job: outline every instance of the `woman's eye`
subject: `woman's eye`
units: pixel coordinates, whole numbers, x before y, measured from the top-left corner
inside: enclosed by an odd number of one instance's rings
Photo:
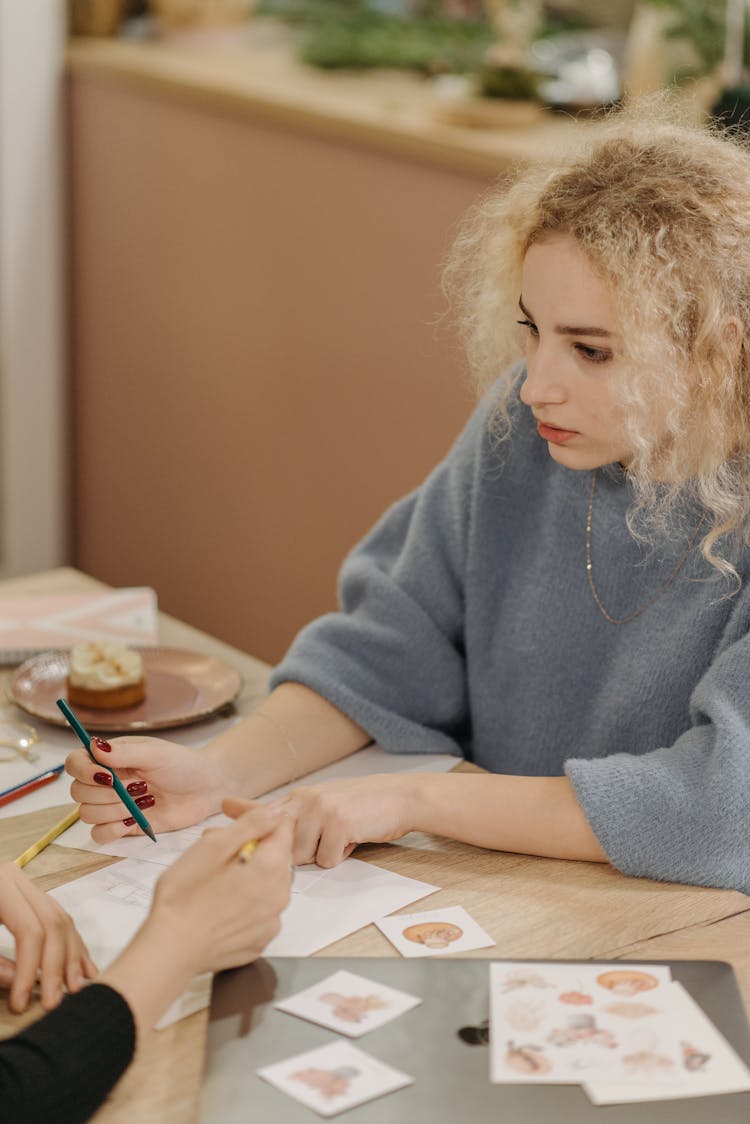
[[[538,334],[538,330],[535,324],[527,319],[522,320],[518,320],[517,324],[528,329],[530,334],[536,337]]]
[[[610,350],[597,348],[578,343],[574,345],[577,351],[588,361],[594,363],[602,363],[606,362],[612,358],[612,353]]]

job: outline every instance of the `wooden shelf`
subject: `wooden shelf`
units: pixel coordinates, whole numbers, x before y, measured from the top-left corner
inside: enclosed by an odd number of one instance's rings
[[[559,115],[545,114],[533,125],[481,129],[443,123],[438,116],[446,104],[431,81],[409,72],[327,72],[304,66],[295,59],[295,35],[287,28],[262,19],[227,31],[186,33],[150,43],[121,40],[72,40],[68,52],[69,70],[111,82],[135,85],[232,114],[245,114],[254,118],[411,157],[421,161],[487,176],[502,173],[516,164],[532,161],[569,137],[572,123]]]

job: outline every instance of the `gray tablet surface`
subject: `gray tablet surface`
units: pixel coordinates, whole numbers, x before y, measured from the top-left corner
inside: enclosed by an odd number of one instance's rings
[[[414,1077],[413,1085],[351,1109],[334,1118],[358,1124],[569,1124],[636,1124],[749,1124],[750,1093],[600,1107],[593,1106],[580,1086],[491,1085],[487,1041],[489,959],[281,958],[262,960],[246,967],[217,975],[213,984],[202,1103],[201,1124],[308,1124],[322,1117],[259,1078],[255,1070],[335,1040],[336,1032],[274,1009],[272,1003],[311,986],[342,968],[421,997],[423,1002],[400,1017],[356,1040],[357,1047]],[[746,1063],[750,1064],[750,1032],[731,966],[717,961],[668,961],[673,976],[686,987]]]

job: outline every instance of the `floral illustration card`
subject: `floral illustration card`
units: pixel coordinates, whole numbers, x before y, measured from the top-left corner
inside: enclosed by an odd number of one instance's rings
[[[404,957],[414,957],[466,952],[470,950],[492,946],[496,943],[462,907],[449,907],[442,909],[385,917],[376,920],[375,924]]]
[[[414,1083],[413,1078],[344,1041],[337,1040],[325,1046],[311,1050],[258,1070],[258,1075],[282,1091],[326,1118]]]
[[[308,1020],[351,1037],[358,1037],[398,1017],[423,1002],[420,998],[345,970],[340,970],[312,986],[273,1004],[280,1010]]]

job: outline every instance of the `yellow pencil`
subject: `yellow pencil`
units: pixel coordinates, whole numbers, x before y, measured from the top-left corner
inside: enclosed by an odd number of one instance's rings
[[[13,861],[21,869],[68,828],[79,820],[79,807],[76,806],[61,820],[51,828],[38,840]]]
[[[257,840],[250,840],[243,845],[239,850],[236,857],[242,862],[246,862],[255,850],[258,842]]]

